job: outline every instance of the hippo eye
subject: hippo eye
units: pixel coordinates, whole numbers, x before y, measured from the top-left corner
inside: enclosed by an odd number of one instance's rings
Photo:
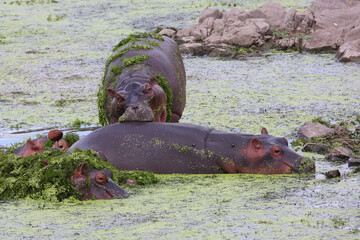
[[[274,146],[273,148],[272,146],[271,153],[273,157],[278,157],[282,155],[283,153],[283,149],[279,146]]]
[[[144,94],[148,94],[151,90],[152,92],[152,88],[148,85],[146,87],[145,85],[145,89],[141,92]]]
[[[118,95],[117,98],[117,100],[121,102],[125,100],[125,98],[120,95]]]
[[[95,182],[99,183],[97,184],[105,185],[108,181],[106,174],[102,172],[98,173],[95,176]]]

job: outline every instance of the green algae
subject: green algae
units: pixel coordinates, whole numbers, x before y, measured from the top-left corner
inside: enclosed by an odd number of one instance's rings
[[[70,178],[74,174],[74,170],[85,164],[90,169],[96,169],[100,170],[109,169],[114,173],[112,179],[119,184],[123,184],[128,179],[136,180],[138,185],[146,185],[158,182],[156,177],[151,172],[131,171],[120,171],[110,164],[99,157],[96,152],[89,150],[81,151],[79,150],[67,155],[63,155],[58,149],[52,151],[46,151],[41,154],[37,154],[26,157],[22,157],[12,154],[4,153],[0,151],[0,199],[14,199],[25,198],[38,199],[50,201],[62,201],[66,199],[72,198],[81,200],[82,196],[75,188]],[[48,163],[44,167],[44,161]]]
[[[77,236],[88,238],[113,238],[126,235],[126,239],[166,239],[187,238],[224,239],[249,238],[258,239],[304,239],[308,238],[325,239],[341,236],[341,238],[352,239],[357,239],[356,229],[360,226],[357,220],[358,212],[357,199],[349,199],[347,194],[357,190],[357,181],[348,180],[344,183],[338,182],[332,182],[330,191],[321,191],[329,184],[306,177],[280,175],[276,176],[244,175],[159,175],[160,182],[156,185],[138,189],[126,189],[132,197],[128,199],[105,201],[89,201],[74,203],[69,202],[60,204],[46,203],[35,201],[21,201],[2,204],[2,217],[8,221],[3,221],[3,233],[14,238],[22,236],[42,237],[55,236],[66,238]],[[334,193],[340,201],[333,201]],[[9,226],[16,226],[16,232]],[[335,194],[342,188],[341,194]],[[14,215],[15,210],[18,214]]]
[[[91,239],[123,238],[134,239],[176,239],[180,238],[223,239],[249,238],[254,239],[358,239],[359,229],[358,186],[360,175],[345,175],[334,181],[319,179],[305,179],[292,176],[257,176],[229,175],[189,176],[185,175],[158,176],[162,184],[126,190],[132,195],[130,199],[120,200],[55,203],[27,200],[2,202],[0,218],[1,228],[0,237],[6,239],[34,238],[39,239],[55,238],[62,239],[86,238]],[[165,1],[115,1],[91,0],[86,2],[65,0],[57,4],[35,6],[43,0],[37,0],[30,8],[25,8],[25,1],[21,1],[24,6],[2,2],[0,9],[3,27],[0,51],[4,54],[0,66],[0,94],[1,98],[0,125],[0,144],[7,145],[2,139],[14,141],[14,135],[8,134],[11,125],[22,129],[32,129],[67,125],[79,118],[96,125],[98,120],[96,105],[99,80],[104,75],[103,66],[115,42],[135,31],[150,31],[157,26],[172,26],[181,29],[197,22],[200,13],[210,2],[220,8],[220,1],[201,1],[191,2],[187,0]],[[227,131],[257,134],[264,125],[272,135],[290,135],[303,123],[319,116],[331,123],[343,120],[356,120],[359,107],[359,66],[353,63],[343,64],[335,62],[332,55],[300,55],[284,52],[273,52],[262,58],[255,58],[244,61],[228,61],[204,58],[184,58],[187,75],[187,105],[181,121],[199,124]],[[343,174],[349,168],[323,161],[317,154],[316,159],[317,173],[337,169]],[[246,10],[258,7],[266,1],[238,1],[236,6]],[[287,7],[303,8],[311,2],[280,0]],[[49,23],[46,19],[51,14],[68,14],[61,22]],[[333,219],[342,220],[346,225],[335,228]],[[37,102],[41,104],[29,106],[21,104],[22,100]],[[61,98],[69,101],[65,106],[54,106]],[[31,49],[45,54],[26,54]],[[17,135],[19,139],[32,137],[32,135]],[[70,102],[76,98],[83,101]]]
[[[140,33],[135,33],[131,34],[127,37],[121,40],[113,49],[114,52],[121,47],[129,43],[135,42],[137,41],[144,42],[144,39],[147,38],[151,38],[156,39],[162,41],[164,41],[163,37],[160,35],[156,33],[142,32]],[[157,42],[149,40],[150,42],[147,43],[152,43],[153,46],[158,46],[159,48],[159,44]]]
[[[75,133],[66,133],[64,137],[63,138],[69,145],[70,148],[74,143],[80,139],[79,135]]]
[[[137,64],[140,64],[144,62],[144,61],[149,59],[149,56],[145,55],[137,55],[139,56],[134,56],[129,58],[125,58],[121,59],[121,60],[123,64],[123,68]]]
[[[156,80],[159,86],[163,89],[165,93],[167,98],[166,107],[167,116],[166,120],[167,122],[171,122],[172,111],[171,110],[172,105],[173,101],[173,96],[172,91],[170,87],[168,82],[166,81],[165,76],[164,78],[160,72],[156,77]]]

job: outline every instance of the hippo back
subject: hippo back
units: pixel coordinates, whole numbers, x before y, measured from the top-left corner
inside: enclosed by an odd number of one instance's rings
[[[77,142],[71,147],[70,152],[76,148],[85,149],[93,149],[115,166],[120,169],[125,170],[136,170],[151,171],[155,173],[216,173],[217,169],[212,168],[208,161],[205,143],[206,138],[212,129],[189,124],[176,123],[142,122],[129,122],[125,123],[117,123],[106,126],[91,133]]]

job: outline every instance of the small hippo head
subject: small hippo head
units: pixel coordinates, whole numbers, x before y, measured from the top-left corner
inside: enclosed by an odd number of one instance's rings
[[[52,145],[52,148],[57,148],[64,152],[68,150],[69,148],[69,144],[65,141],[67,140],[61,139],[57,141]]]
[[[25,157],[28,156],[38,153],[42,153],[44,151],[44,147],[47,140],[47,137],[43,137],[35,140],[28,139],[26,143],[21,147],[18,149],[14,151],[14,154]]]
[[[117,90],[108,88],[108,94],[113,98],[111,106],[111,112],[110,123],[115,123],[119,121],[150,121],[165,122],[167,117],[166,108],[166,95],[164,91],[158,84],[155,77],[152,77],[149,82],[143,83],[136,82],[132,82],[124,86],[121,90]]]
[[[237,165],[235,159],[236,168],[238,172],[247,173],[270,174],[280,174],[303,173],[314,172],[315,168],[315,165],[313,161],[305,160],[298,154],[289,148],[287,139],[283,137],[270,136],[265,128],[263,128],[260,136],[253,136],[245,147],[240,150],[241,156],[242,154],[241,164]]]
[[[93,198],[98,199],[127,198],[129,197],[128,193],[117,184],[111,179],[112,173],[108,168],[103,171],[95,170],[87,168],[86,164],[83,164],[79,169],[75,171],[74,175],[71,177],[71,181],[74,183],[75,187],[79,192],[83,194],[83,198],[84,200]],[[89,176],[90,184],[88,185],[87,179]]]

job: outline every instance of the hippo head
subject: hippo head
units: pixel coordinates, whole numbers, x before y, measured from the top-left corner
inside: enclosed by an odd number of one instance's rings
[[[132,82],[126,85],[120,90],[115,90],[108,87],[108,94],[113,98],[111,106],[112,106],[112,117],[110,117],[110,123],[115,123],[119,121],[150,121],[165,122],[167,117],[166,108],[166,95],[164,91],[158,84],[156,80],[156,77],[152,77],[149,82],[146,83]]]
[[[75,188],[81,193],[83,194],[83,199],[89,199],[93,198],[98,199],[127,198],[129,197],[128,193],[117,184],[111,179],[112,173],[108,168],[103,171],[95,170],[87,168],[86,164],[83,164],[79,169],[75,170],[74,174],[71,178],[71,180],[74,184]],[[87,179],[89,176],[90,184],[88,185]]]
[[[14,151],[14,154],[25,157],[28,156],[38,153],[42,153],[44,151],[44,147],[47,140],[47,137],[43,137],[35,140],[28,139],[26,143],[20,148]]]
[[[57,148],[64,152],[68,150],[69,149],[69,145],[66,140],[62,139],[61,139],[57,141],[52,145],[52,148]]]
[[[236,168],[238,172],[246,173],[269,174],[280,174],[303,173],[314,172],[315,168],[315,165],[313,161],[305,160],[298,154],[289,148],[287,139],[283,137],[277,137],[269,135],[266,129],[264,127],[261,132],[262,136],[253,136],[245,147],[240,150],[240,154],[243,158],[240,163]],[[235,164],[237,162],[235,158]]]

